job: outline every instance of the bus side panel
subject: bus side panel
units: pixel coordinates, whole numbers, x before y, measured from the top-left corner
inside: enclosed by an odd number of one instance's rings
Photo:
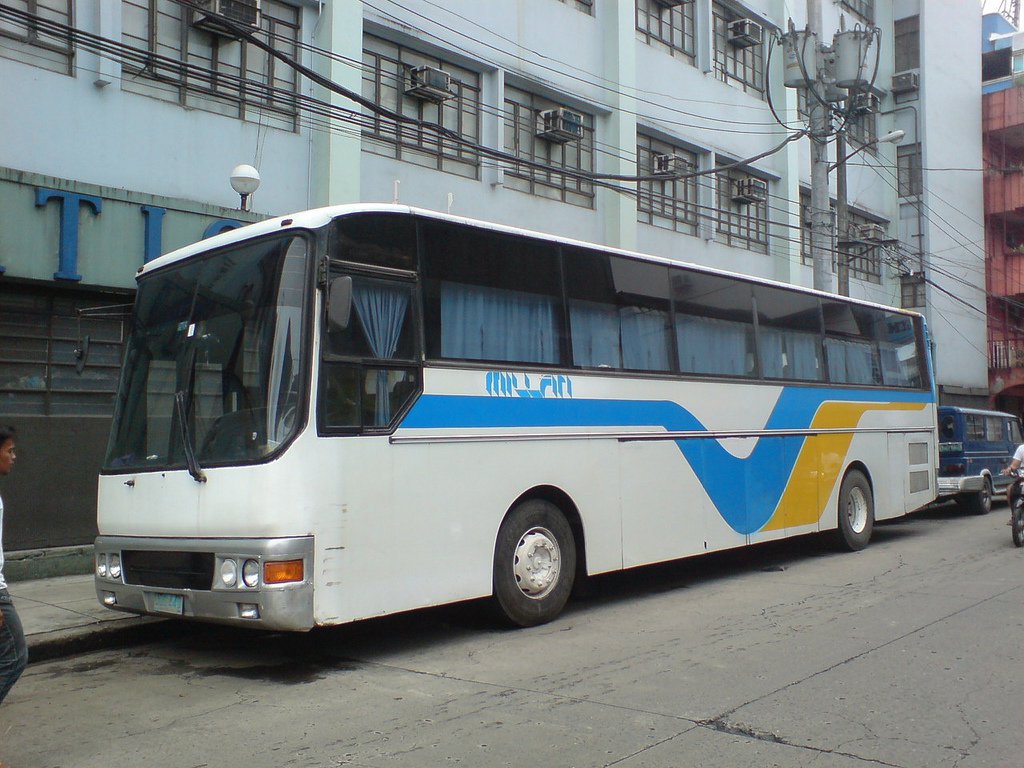
[[[718,517],[715,507],[697,477],[703,470],[702,461],[693,466],[686,460],[673,440],[627,442],[621,443],[620,454],[623,502],[623,563],[626,568],[706,552],[713,518]],[[744,542],[744,537],[727,528],[728,546],[738,546]]]
[[[621,568],[621,531],[618,474],[605,471],[615,460],[616,443],[609,441],[412,443],[388,445],[388,438],[324,439],[324,443],[340,445],[341,463],[354,469],[334,474],[346,476],[345,485],[335,484],[338,524],[318,537],[327,573],[336,574],[331,581],[321,582],[316,593],[316,619],[324,624],[346,621],[490,595],[494,544],[503,515],[521,495],[539,486],[554,486],[570,497],[579,510],[587,543],[587,564],[593,572]]]

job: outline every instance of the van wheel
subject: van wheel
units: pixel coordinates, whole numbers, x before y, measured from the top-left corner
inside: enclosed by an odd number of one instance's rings
[[[968,512],[972,514],[981,515],[987,514],[991,511],[993,491],[990,478],[985,478],[983,489],[976,493],[965,496],[965,506]]]
[[[842,548],[851,551],[863,550],[869,542],[872,534],[874,520],[873,497],[870,484],[862,472],[853,469],[844,478],[840,488],[837,515],[837,528],[838,542]]]
[[[561,612],[571,594],[576,568],[575,541],[570,526],[559,509],[547,500],[533,499],[516,505],[500,526],[496,541],[493,568],[494,599],[501,616],[511,624],[523,627],[538,625],[552,620]]]

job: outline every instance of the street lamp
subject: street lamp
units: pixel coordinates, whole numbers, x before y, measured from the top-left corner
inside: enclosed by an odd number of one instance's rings
[[[241,164],[237,166],[231,171],[230,178],[230,182],[234,191],[240,195],[240,210],[244,211],[248,211],[248,202],[249,196],[255,192],[260,185],[260,176],[256,168],[250,165]]]
[[[836,181],[836,222],[838,235],[837,240],[837,270],[838,294],[849,295],[849,258],[843,253],[838,251],[839,239],[846,236],[848,224],[847,180],[846,171],[846,160],[867,148],[879,143],[897,143],[903,139],[905,133],[901,128],[889,132],[856,148],[852,152],[847,152],[845,130],[836,131],[836,163],[828,169],[835,168],[837,172]]]

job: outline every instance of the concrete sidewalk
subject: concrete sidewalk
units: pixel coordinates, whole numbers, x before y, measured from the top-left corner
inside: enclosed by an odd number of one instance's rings
[[[31,663],[118,645],[129,645],[144,641],[154,636],[165,620],[148,617],[142,617],[105,608],[97,601],[92,574],[55,577],[9,583],[8,588],[23,624],[28,644]]]

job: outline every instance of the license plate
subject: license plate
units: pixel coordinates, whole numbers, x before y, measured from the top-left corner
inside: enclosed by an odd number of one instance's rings
[[[183,597],[179,595],[157,593],[153,593],[153,611],[181,615],[183,612]]]

